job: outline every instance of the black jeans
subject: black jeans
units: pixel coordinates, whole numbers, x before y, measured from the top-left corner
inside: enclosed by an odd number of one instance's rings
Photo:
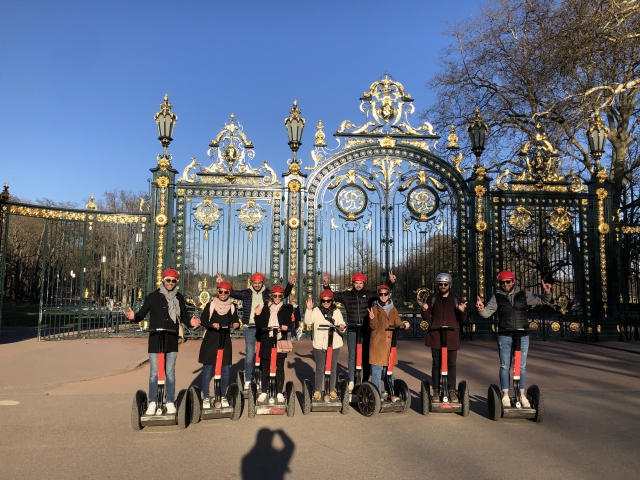
[[[324,389],[325,368],[326,358],[326,351],[314,348],[313,351],[315,362],[315,391],[323,391]],[[340,348],[333,349],[332,356],[332,360],[330,380],[330,390],[334,390],[336,387],[336,376],[337,364]],[[325,392],[326,394],[330,392]]]
[[[448,358],[447,364],[448,368],[448,389],[456,391],[457,390],[456,375],[456,366],[457,350],[448,350],[447,354]],[[441,353],[441,349],[432,349],[432,384],[435,390],[440,390]]]
[[[276,384],[277,386],[276,391],[281,394],[284,390],[284,364],[286,357],[281,358],[277,358],[276,365]],[[270,359],[261,359],[262,381],[262,392],[268,393],[270,373]]]

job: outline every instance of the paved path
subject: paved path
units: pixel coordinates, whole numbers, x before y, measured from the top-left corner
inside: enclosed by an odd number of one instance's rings
[[[468,380],[472,396],[472,413],[466,419],[455,415],[419,415],[419,395],[412,399],[412,408],[406,415],[388,414],[368,419],[353,410],[346,416],[328,413],[303,416],[298,407],[295,417],[263,417],[205,421],[181,431],[176,427],[155,427],[133,432],[128,421],[133,392],[148,385],[147,365],[131,370],[147,352],[144,339],[106,339],[51,342],[24,341],[0,345],[0,403],[17,400],[17,406],[0,405],[0,478],[44,477],[51,478],[148,478],[152,476],[191,478],[385,478],[398,475],[407,478],[556,478],[561,479],[637,478],[640,467],[637,451],[640,446],[640,354],[567,342],[532,342],[527,371],[529,383],[537,383],[543,391],[548,412],[542,424],[515,420],[490,421],[487,417],[486,394],[488,384],[497,382],[498,359],[494,341],[465,343],[458,359],[458,378]],[[420,341],[401,341],[398,377],[405,379],[414,393],[419,391],[419,380],[430,375],[430,355]],[[178,389],[200,381],[199,341],[189,341],[181,348],[177,368]],[[287,380],[294,380],[299,391],[302,379],[313,377],[310,341],[300,341],[287,359]],[[243,341],[234,341],[234,372],[241,365],[244,351]],[[339,363],[346,364],[346,349],[342,350]]]

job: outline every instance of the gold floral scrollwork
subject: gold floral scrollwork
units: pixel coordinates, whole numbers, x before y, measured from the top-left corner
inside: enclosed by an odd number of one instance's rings
[[[553,332],[557,332],[560,331],[561,327],[560,323],[557,321],[553,321],[550,326],[550,327]]]
[[[168,187],[169,183],[169,178],[165,176],[160,176],[162,177],[158,177],[156,181],[158,186],[163,189]]]
[[[487,171],[486,167],[482,166],[473,166],[474,174],[477,178],[477,179],[482,180],[486,177]]]
[[[576,322],[572,322],[569,324],[569,328],[571,332],[578,332],[579,328],[579,324]]]
[[[563,294],[558,297],[556,304],[558,308],[563,315],[568,313],[569,297],[565,294]]]
[[[533,214],[523,206],[519,205],[512,214],[509,220],[509,224],[514,228],[519,231],[524,231],[532,225],[533,221],[532,216]]]
[[[479,197],[483,197],[484,196],[486,192],[486,188],[485,187],[481,185],[477,185],[474,190],[476,195]]]
[[[477,232],[481,233],[486,231],[488,226],[487,223],[481,220],[476,222],[475,227]]]
[[[459,147],[458,141],[458,137],[456,133],[455,126],[453,123],[450,127],[450,133],[448,137],[447,138],[448,142],[446,146],[447,149],[458,149]]]
[[[220,220],[221,216],[221,209],[213,202],[211,198],[205,198],[202,202],[195,206],[193,216],[196,220],[197,226],[204,230],[204,240],[208,242],[209,236],[209,231],[216,227]]]
[[[93,211],[97,210],[97,206],[95,202],[95,196],[92,194],[85,208],[88,210],[92,210]]]
[[[574,215],[564,207],[559,206],[549,216],[549,225],[557,231],[561,233],[568,229],[572,225],[571,217]]]
[[[317,126],[317,131],[315,135],[315,139],[314,146],[319,148],[326,147],[327,145],[325,141],[325,135],[323,131],[324,126],[322,120],[319,120]]]
[[[291,192],[297,192],[300,190],[301,186],[300,182],[297,180],[293,180],[289,183],[288,187]]]
[[[244,229],[248,231],[248,237],[250,243],[253,239],[253,232],[259,230],[262,226],[263,221],[266,217],[264,213],[266,210],[258,205],[254,200],[249,200],[246,204],[242,205],[239,209],[238,219]]]
[[[291,217],[288,221],[288,225],[290,229],[294,230],[299,228],[300,226],[300,220],[296,217]]]
[[[494,183],[494,188],[496,188],[503,191],[507,191],[509,188],[509,184],[505,181],[506,177],[510,177],[513,175],[512,174],[508,168],[505,168],[505,169],[498,177],[495,184]]]
[[[383,137],[378,142],[381,148],[389,149],[394,148],[396,144],[396,140],[394,138],[387,136]]]
[[[158,214],[155,218],[155,222],[157,226],[163,227],[167,225],[168,221],[168,219],[166,215],[164,214]]]
[[[640,233],[640,226],[622,226],[621,229],[622,233],[625,234],[636,233]]]
[[[429,322],[422,320],[419,325],[420,329],[424,331],[428,330],[429,326]]]
[[[539,326],[538,322],[534,321],[531,321],[529,324],[529,329],[532,330],[536,330],[540,327]]]
[[[608,300],[607,277],[607,265],[606,242],[606,236],[609,232],[609,225],[605,222],[604,211],[604,201],[608,195],[606,188],[598,188],[596,191],[596,195],[598,199],[598,204],[597,208],[598,220],[599,244],[600,268],[602,288],[601,296],[605,317],[607,314]]]
[[[461,170],[460,165],[463,160],[463,156],[462,152],[459,152],[457,156],[452,156],[450,159],[453,164],[458,172],[463,174],[467,172],[467,170],[463,168]]]
[[[485,278],[484,237],[484,233],[487,229],[487,224],[484,220],[483,202],[487,189],[482,185],[476,185],[474,189],[476,196],[476,219],[477,217],[475,228],[478,233],[477,238],[477,276],[478,294],[484,297],[485,283]],[[476,174],[481,167],[477,167]]]
[[[603,168],[596,173],[597,180],[598,178],[598,183],[603,183],[607,180],[608,176],[608,174],[606,170],[606,168]]]

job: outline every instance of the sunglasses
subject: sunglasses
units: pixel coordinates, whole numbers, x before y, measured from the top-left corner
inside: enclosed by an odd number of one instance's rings
[[[228,295],[230,292],[227,290],[218,290],[218,294],[224,294]]]
[[[503,284],[510,284],[514,281],[510,280],[505,280],[498,282],[502,285]]]
[[[170,279],[166,278],[168,279],[163,280],[167,283],[173,284],[177,283],[177,280],[175,279]]]
[[[321,303],[332,303],[333,300],[331,299],[321,299]]]
[[[378,295],[379,297],[388,296],[391,294],[388,292],[380,292]]]
[[[270,295],[274,298],[283,298],[284,295],[282,294],[277,293],[275,294]]]
[[[443,286],[447,286],[450,284],[445,282],[443,283],[438,283],[439,288],[440,287]]]

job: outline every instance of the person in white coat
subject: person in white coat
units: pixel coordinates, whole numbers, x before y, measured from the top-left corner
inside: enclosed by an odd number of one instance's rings
[[[315,371],[315,390],[313,396],[314,400],[319,400],[324,386],[325,365],[329,335],[329,331],[326,327],[337,326],[339,331],[344,333],[346,325],[340,311],[334,304],[333,292],[330,290],[324,290],[321,292],[320,307],[313,308],[313,300],[309,297],[306,302],[307,306],[304,319],[304,323],[308,325],[313,324],[313,352],[316,366]],[[342,336],[336,331],[333,335],[333,350],[330,381],[332,388],[329,394],[331,399],[337,399],[338,395],[335,388],[336,380],[337,361],[340,348],[343,344]],[[317,327],[325,327],[320,329]]]

